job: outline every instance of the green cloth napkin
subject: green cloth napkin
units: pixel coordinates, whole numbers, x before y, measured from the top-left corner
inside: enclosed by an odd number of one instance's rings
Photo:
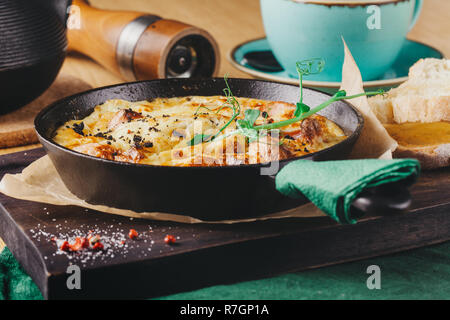
[[[42,295],[36,284],[33,281],[25,272],[14,257],[8,248],[4,248],[0,255],[0,300],[37,300],[43,299]]]
[[[320,209],[335,220],[341,223],[356,223],[355,219],[350,216],[350,206],[357,195],[366,188],[375,187],[384,184],[399,181],[412,176],[417,180],[420,170],[420,165],[418,161],[413,159],[387,160],[368,159],[364,160],[350,160],[317,162],[306,160],[299,160],[288,164],[276,175],[276,189],[288,197],[298,198],[303,194]]]

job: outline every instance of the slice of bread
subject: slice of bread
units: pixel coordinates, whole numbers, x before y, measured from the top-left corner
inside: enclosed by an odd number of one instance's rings
[[[409,80],[404,83],[397,88],[391,90],[383,96],[376,96],[369,99],[369,102],[374,112],[382,123],[429,122],[450,121],[450,60],[428,59],[421,59],[410,69],[409,76]]]
[[[433,169],[445,167],[450,166],[450,144],[445,144],[437,146],[422,147],[412,148],[399,145],[397,149],[393,153],[393,157],[398,158],[415,158],[419,160],[423,169]]]
[[[402,158],[407,157],[413,157],[419,159],[424,168],[433,168],[444,167],[450,165],[450,122],[440,121],[441,122],[423,123],[384,124],[384,126],[391,137],[395,139],[398,143],[397,149],[393,152],[393,156]]]
[[[408,80],[397,88],[391,90],[383,96],[376,96],[369,99],[369,103],[373,111],[382,124],[425,123],[450,122],[450,60],[442,59],[422,59],[415,64],[410,70]],[[394,153],[394,157],[414,157],[420,160],[424,168],[434,168],[448,166],[450,165],[450,134],[443,131],[439,138],[439,143],[435,143],[431,140],[425,145],[417,145],[399,142],[399,147]],[[414,133],[407,137],[402,137],[406,139],[414,139]],[[421,131],[419,125],[417,132]]]

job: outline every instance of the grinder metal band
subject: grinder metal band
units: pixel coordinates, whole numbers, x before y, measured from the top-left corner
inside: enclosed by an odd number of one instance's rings
[[[145,15],[139,17],[132,21],[127,25],[123,29],[121,33],[117,44],[116,55],[117,62],[121,73],[127,80],[132,81],[137,80],[134,72],[133,61],[134,52],[139,39],[147,28],[152,24],[157,21],[161,19],[161,17],[153,15]]]

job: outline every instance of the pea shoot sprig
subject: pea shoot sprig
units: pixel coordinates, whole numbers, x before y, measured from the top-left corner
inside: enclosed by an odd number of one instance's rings
[[[315,59],[306,60],[302,61],[298,61],[296,64],[296,67],[299,78],[300,97],[299,101],[296,105],[296,109],[294,113],[294,118],[305,112],[307,112],[310,110],[309,106],[303,103],[303,76],[314,74],[318,74],[322,72],[325,66],[325,60],[317,58]]]
[[[192,146],[200,143],[214,140],[217,136],[221,133],[239,116],[241,112],[241,108],[239,102],[234,96],[231,90],[227,80],[227,75],[225,75],[224,79],[226,87],[223,91],[227,99],[223,105],[213,113],[217,114],[221,111],[226,108],[230,108],[233,112],[233,113],[230,119],[226,124],[221,127],[217,133],[213,135],[201,134],[196,134],[193,139],[190,140],[187,144]],[[209,111],[214,111],[209,108],[205,106],[199,106],[194,114],[197,115],[200,109],[206,109]]]
[[[300,97],[293,115],[293,118],[273,123],[266,123],[255,126],[255,122],[260,115],[260,110],[256,109],[248,109],[244,111],[244,118],[235,120],[240,114],[241,109],[239,103],[232,93],[227,81],[227,77],[225,77],[225,81],[227,88],[224,89],[227,99],[225,103],[216,113],[220,112],[223,108],[230,107],[233,111],[233,116],[215,135],[208,135],[198,134],[187,144],[194,145],[207,141],[212,141],[216,139],[220,133],[234,121],[236,121],[237,129],[221,136],[220,140],[232,135],[239,134],[247,137],[250,142],[257,140],[260,135],[262,130],[273,130],[281,128],[303,120],[318,112],[335,102],[343,100],[348,100],[364,96],[371,96],[383,94],[383,90],[362,93],[348,96],[345,90],[341,90],[337,92],[328,100],[313,108],[303,103],[303,85],[302,87],[303,76],[320,73],[325,65],[324,59],[311,59],[297,62],[296,66],[299,77]]]

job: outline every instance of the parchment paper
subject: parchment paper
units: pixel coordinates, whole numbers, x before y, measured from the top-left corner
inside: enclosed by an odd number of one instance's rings
[[[139,218],[171,221],[185,223],[227,223],[248,222],[260,220],[287,218],[303,218],[324,216],[326,215],[311,203],[286,211],[249,219],[214,221],[203,221],[196,218],[159,212],[147,212],[141,213],[99,205],[92,205],[74,196],[65,186],[48,156],[44,156],[31,164],[19,174],[6,174],[0,182],[0,192],[14,198],[56,205],[74,205],[107,213]],[[365,129],[352,154],[352,158],[392,158],[392,152],[396,147],[396,142],[391,139],[384,128],[369,108],[366,96],[350,101],[353,105],[361,111],[365,118]],[[342,89],[347,91],[347,95],[356,94],[363,92],[363,84],[360,72],[350,52],[345,44],[345,61],[343,67],[343,74]]]
[[[9,196],[20,199],[33,201],[56,205],[74,205],[107,213],[139,218],[174,221],[184,223],[201,223],[205,221],[190,217],[159,212],[149,212],[137,213],[130,210],[125,210],[99,205],[92,205],[78,198],[69,191],[62,181],[48,156],[45,156],[32,163],[19,174],[6,174],[0,183],[0,191]],[[315,217],[326,215],[310,203],[298,208],[286,211],[251,219],[214,221],[209,223],[224,223],[247,222],[259,220],[293,217]]]
[[[392,139],[385,128],[371,110],[366,96],[347,101],[359,110],[364,117],[365,122],[363,130],[351,153],[350,158],[354,159],[373,158],[392,159],[392,152],[398,147],[398,143]],[[349,49],[346,44],[343,38],[345,57],[343,68],[341,90],[346,90],[348,96],[360,93],[364,91],[362,77],[358,67]]]

